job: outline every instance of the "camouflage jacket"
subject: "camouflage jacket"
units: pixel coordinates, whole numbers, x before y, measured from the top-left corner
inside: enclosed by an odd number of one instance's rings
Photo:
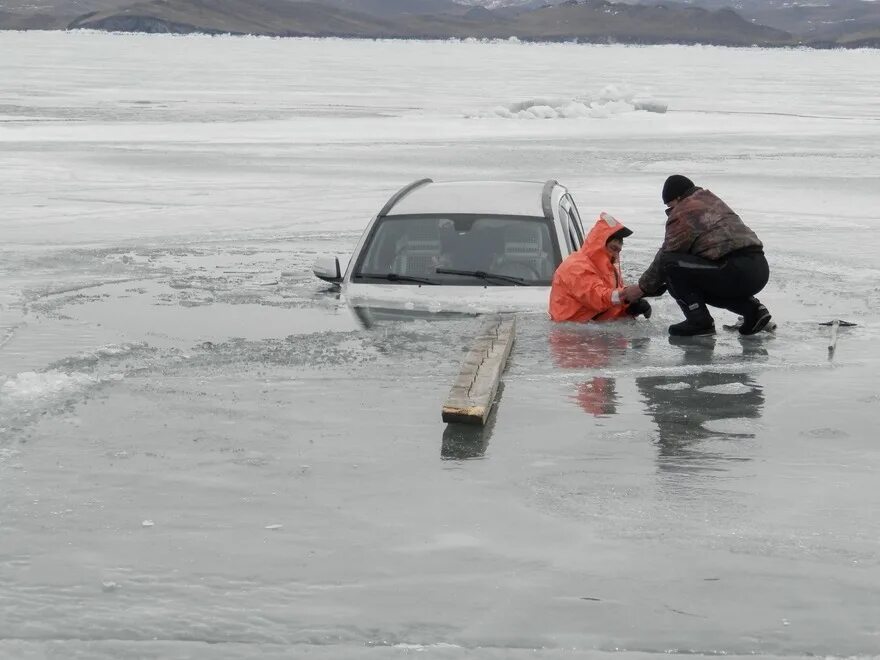
[[[653,261],[638,281],[640,288],[648,294],[657,293],[666,282],[661,269],[661,261],[664,254],[671,252],[693,254],[716,262],[732,252],[749,247],[762,248],[763,244],[752,230],[743,223],[742,219],[719,198],[708,190],[697,188],[693,193],[676,204],[668,213],[664,241]]]

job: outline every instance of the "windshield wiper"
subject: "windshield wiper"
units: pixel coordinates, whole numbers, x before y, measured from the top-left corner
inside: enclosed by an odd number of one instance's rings
[[[440,274],[448,274],[475,277],[485,280],[498,280],[512,283],[521,286],[529,286],[533,285],[522,278],[506,275],[493,273],[477,270],[473,271],[453,269],[443,268],[438,268],[434,271]]]
[[[398,274],[393,272],[384,274],[370,273],[359,273],[354,277],[362,277],[367,278],[382,279],[393,282],[411,282],[429,285],[438,285],[436,281],[424,278]]]

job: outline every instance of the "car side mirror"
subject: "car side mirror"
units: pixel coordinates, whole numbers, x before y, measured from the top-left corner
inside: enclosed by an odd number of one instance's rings
[[[317,277],[327,282],[335,284],[341,284],[343,278],[338,257],[325,255],[317,258],[313,266],[313,274]]]

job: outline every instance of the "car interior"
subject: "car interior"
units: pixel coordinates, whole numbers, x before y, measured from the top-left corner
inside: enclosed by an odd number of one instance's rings
[[[486,272],[521,278],[530,281],[550,281],[556,266],[547,226],[544,222],[497,217],[471,217],[462,218],[415,218],[406,220],[388,219],[376,231],[360,271],[372,273],[392,273],[409,276],[438,278],[445,281],[459,283],[456,275],[437,275],[436,268]]]

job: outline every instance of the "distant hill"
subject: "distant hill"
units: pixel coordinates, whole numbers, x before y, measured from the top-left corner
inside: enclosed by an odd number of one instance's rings
[[[750,9],[744,14],[758,22],[788,31],[806,40],[833,40],[860,32],[880,29],[880,2],[866,2],[862,0],[835,0],[826,4],[778,5],[770,3]]]
[[[458,15],[463,15],[474,9],[483,10],[481,6],[476,7],[464,4],[460,4],[451,0],[315,0],[321,3],[331,5],[343,9],[380,17],[389,17],[411,15],[441,15],[445,14]]]
[[[70,23],[69,28],[87,28],[114,31],[173,33],[244,34],[286,36],[340,36],[391,37],[396,31],[389,22],[369,15],[314,2],[290,2],[286,0],[152,0],[137,3],[122,9],[114,9],[86,14]]]
[[[653,6],[613,3],[603,0],[569,1],[523,13],[517,17],[517,36],[532,38],[573,39],[617,41],[627,43],[707,43],[725,45],[776,45],[789,42],[791,37],[788,33],[748,22],[729,9],[713,11],[695,7],[669,6],[663,5]]]
[[[0,10],[0,29],[13,30],[56,30],[66,28],[74,16],[67,16],[54,14],[38,13],[27,13],[11,12]]]
[[[421,0],[40,0],[41,14],[36,14],[28,0],[2,0],[4,9],[0,13],[0,29],[40,29],[85,28],[111,31],[273,35],[278,36],[329,36],[375,38],[506,38],[514,36],[526,40],[575,40],[598,43],[659,44],[667,43],[760,46],[806,45],[855,47],[876,46],[880,29],[880,3],[857,0],[829,0],[823,5],[799,5],[796,0],[647,0],[612,3],[605,0]],[[723,6],[734,1],[738,11]],[[88,8],[76,15],[71,11]]]
[[[699,43],[733,45],[779,45],[791,40],[787,33],[748,22],[730,10],[711,11],[699,8],[613,4],[603,0],[569,1],[513,15],[483,10],[460,12],[452,6],[453,13],[428,15],[418,14],[399,14],[383,17],[316,2],[291,2],[284,0],[151,0],[118,10],[88,13],[72,22],[69,27],[142,32],[193,32],[278,35],[287,36],[341,36],[419,38],[505,38],[513,36],[530,40],[582,40],[591,42],[652,43]],[[350,4],[367,0],[334,0]]]
[[[862,30],[857,29],[850,33],[842,36],[835,40],[835,44],[850,48],[876,48],[880,49],[880,28]]]
[[[839,39],[846,41],[849,35],[880,29],[880,2],[860,0],[639,0],[645,4],[661,4],[685,6],[697,6],[710,9],[732,8],[742,17],[755,23],[786,31],[807,42],[814,41],[832,42]]]
[[[858,39],[870,39],[869,35],[880,28],[880,1],[870,0],[620,0],[629,4],[689,6],[712,10],[731,9],[745,19],[757,24],[775,28],[795,35],[802,42],[821,42],[825,45],[832,45],[838,40],[842,46],[851,43]],[[566,0],[456,0],[461,3],[498,10],[504,9],[520,11],[538,8],[542,6],[560,4]]]
[[[36,2],[32,0],[0,0],[0,15],[27,15],[40,14],[46,16],[60,16],[69,17],[69,20],[88,12],[122,7],[132,4],[132,0],[40,0]]]

